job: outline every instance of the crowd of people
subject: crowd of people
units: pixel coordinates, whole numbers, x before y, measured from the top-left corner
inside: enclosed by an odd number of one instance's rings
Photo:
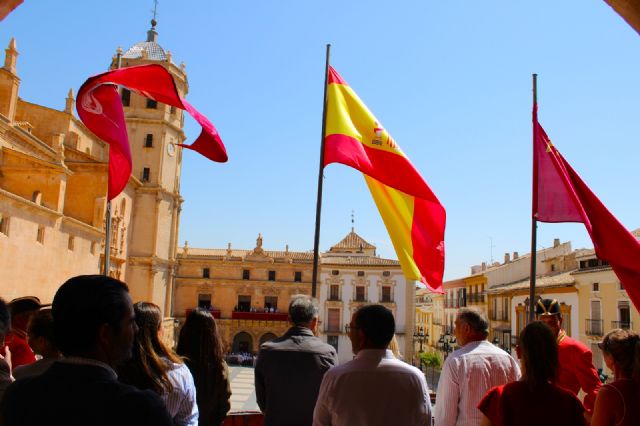
[[[189,314],[180,332],[178,345],[175,352],[162,341],[161,310],[157,305],[147,302],[132,303],[126,283],[101,275],[87,275],[71,278],[58,289],[50,309],[34,297],[25,297],[6,303],[0,299],[0,341],[3,351],[0,363],[0,425],[53,425],[220,425],[230,409],[230,385],[221,342],[214,318],[205,310],[195,310]]]
[[[593,365],[591,350],[565,333],[557,300],[541,298],[535,311],[539,318],[520,331],[516,352],[520,362],[488,341],[488,322],[481,310],[460,308],[455,323],[455,334],[460,347],[445,359],[433,410],[424,373],[399,359],[392,349],[396,328],[393,313],[381,304],[364,305],[353,313],[348,331],[355,359],[339,365],[335,349],[317,337],[318,301],[307,296],[292,296],[288,311],[291,327],[284,335],[262,344],[255,365],[255,393],[266,425],[353,425],[478,425],[640,425],[640,335],[630,330],[612,330],[599,345],[615,380],[603,386]],[[151,302],[132,303],[125,282],[96,274],[71,278],[58,289],[50,308],[33,296],[6,301],[0,300],[0,425],[221,425],[231,407],[229,374],[216,321],[206,309],[197,309],[189,313],[179,335],[175,352],[162,341],[162,310]]]

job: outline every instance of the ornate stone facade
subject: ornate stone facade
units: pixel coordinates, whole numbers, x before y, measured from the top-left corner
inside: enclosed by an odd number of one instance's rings
[[[70,89],[63,111],[34,104],[19,98],[20,79],[17,72],[17,43],[12,39],[6,51],[4,67],[0,69],[0,254],[0,293],[5,299],[26,295],[34,295],[49,303],[60,284],[75,274],[100,274],[104,261],[104,230],[107,182],[108,146],[89,132],[73,114],[75,100]],[[110,259],[109,274],[128,283],[134,300],[154,301],[168,314],[175,267],[180,207],[182,200],[179,190],[182,149],[177,144],[184,141],[182,111],[123,90],[122,95],[133,160],[133,173],[124,191],[112,201]],[[188,90],[184,67],[173,64],[170,57],[156,42],[157,34],[153,27],[148,33],[147,41],[137,44],[123,54],[119,51],[113,59],[111,68],[158,62],[171,72],[182,97]]]

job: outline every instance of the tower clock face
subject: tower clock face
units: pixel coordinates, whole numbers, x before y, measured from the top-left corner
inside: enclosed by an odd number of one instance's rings
[[[176,147],[174,143],[169,143],[167,146],[167,152],[169,156],[174,156],[176,152]]]

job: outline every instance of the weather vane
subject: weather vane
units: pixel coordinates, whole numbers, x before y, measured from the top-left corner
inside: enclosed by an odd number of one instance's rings
[[[153,12],[153,18],[152,18],[155,23],[157,20],[157,10],[158,0],[154,0],[154,8],[152,12]]]

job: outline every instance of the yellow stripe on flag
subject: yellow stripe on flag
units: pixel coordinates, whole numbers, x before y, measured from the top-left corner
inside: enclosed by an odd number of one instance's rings
[[[384,222],[401,265],[404,274],[407,279],[419,281],[422,275],[414,260],[412,237],[412,228],[414,212],[414,197],[385,185],[371,177],[363,175]]]
[[[368,147],[397,154],[402,156],[406,156],[376,118],[352,89],[348,86],[333,83],[328,85],[327,108],[326,136],[337,134],[353,137]]]

